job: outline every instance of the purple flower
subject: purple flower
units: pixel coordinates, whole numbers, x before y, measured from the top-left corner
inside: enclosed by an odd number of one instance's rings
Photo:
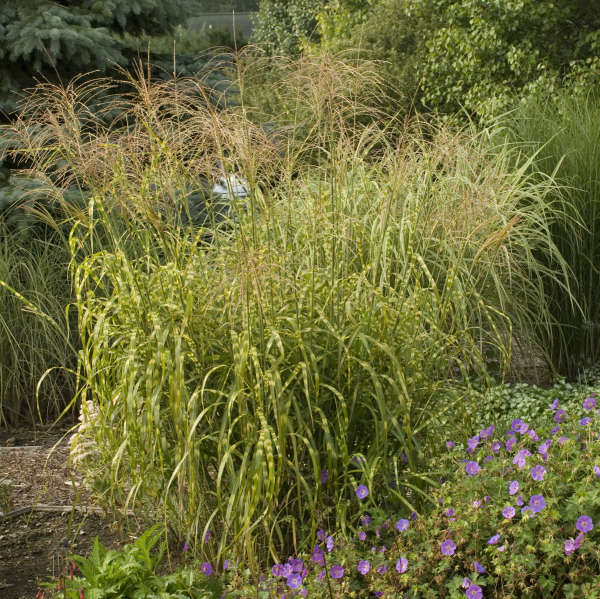
[[[302,578],[299,574],[295,573],[294,573],[287,578],[286,582],[287,586],[293,589],[295,589],[299,588],[302,584]]]
[[[584,533],[591,531],[594,527],[592,519],[588,515],[583,515],[578,518],[576,524],[576,528],[579,532]]]
[[[558,409],[554,416],[554,421],[559,424],[560,424],[565,421],[567,415],[565,411],[561,409]]]
[[[505,519],[512,519],[514,516],[516,512],[515,513],[515,508],[512,506],[507,506],[503,509],[502,513]]]
[[[469,453],[473,453],[474,449],[475,450],[479,443],[479,435],[477,435],[467,440],[468,451]]]
[[[552,410],[556,410],[558,408],[559,402],[558,398],[557,398],[552,402],[551,407]]]
[[[223,568],[224,570],[228,570],[229,568],[230,562],[229,564],[229,559],[225,559],[223,564]]]
[[[285,577],[286,578],[290,576],[293,572],[293,568],[292,568],[291,564],[287,563],[287,564],[282,565],[281,572],[281,576]]]
[[[488,540],[487,544],[490,545],[494,545],[498,543],[500,539],[500,534],[495,534]]]
[[[276,577],[281,576],[282,574],[282,565],[280,564],[276,564],[272,566],[272,575]]]
[[[487,495],[483,497],[484,501],[485,502],[489,502],[491,499],[491,497]]]
[[[382,575],[386,573],[387,571],[387,567],[385,563],[383,564],[377,568],[377,572]]]
[[[505,550],[505,546],[503,545],[502,545],[497,548],[497,549],[499,552],[503,552]]]
[[[303,568],[304,568],[304,564],[302,560],[298,558],[292,558],[288,560],[290,561],[289,562],[292,567],[292,571],[296,573],[302,572]]]
[[[522,495],[519,495],[516,500],[516,505],[520,507],[523,506],[524,502]]]
[[[325,484],[328,480],[328,471],[326,470],[322,470],[321,473],[321,484]]]
[[[367,537],[366,532],[364,531],[360,531],[358,535],[359,540],[361,541],[365,541]]]
[[[525,434],[528,430],[529,429],[528,425],[522,420],[520,419],[516,419],[512,421],[511,426],[512,430],[521,434]]]
[[[208,530],[205,534],[204,538],[204,542],[208,542],[210,540],[211,536],[210,530],[209,532]]]
[[[316,536],[319,541],[323,541],[326,539],[327,535],[325,530],[324,529],[321,529],[317,532]]]
[[[481,505],[481,501],[477,500],[476,500],[472,502],[472,506],[474,509],[478,509]]]
[[[593,397],[589,397],[584,400],[583,404],[583,408],[588,411],[593,409],[596,408],[596,401]]]
[[[411,520],[416,520],[418,518],[418,514],[415,512],[411,512],[410,516]]]
[[[475,561],[473,562],[473,566],[477,572],[482,574],[485,573],[485,569],[479,562]]]
[[[568,556],[572,554],[576,549],[576,544],[574,540],[573,539],[569,539],[565,541],[564,546],[564,552],[566,556]]]
[[[589,417],[583,417],[579,422],[580,425],[582,426],[586,426],[590,424],[591,422],[591,418]]]
[[[535,430],[534,429],[530,429],[527,434],[532,440],[536,442],[539,441],[539,438]]]
[[[446,556],[450,556],[454,554],[456,548],[456,544],[451,540],[447,539],[441,543],[440,548],[442,554]]]
[[[507,451],[512,451],[512,450],[516,444],[516,439],[515,437],[511,437],[510,439],[506,441],[505,446]]]
[[[547,454],[549,450],[552,440],[548,439],[538,446],[538,452],[543,455]]]
[[[509,494],[512,495],[516,494],[519,491],[520,487],[519,482],[515,480],[514,480],[509,483]]]
[[[359,500],[361,500],[365,498],[369,495],[369,491],[367,487],[366,486],[361,484],[356,488],[355,493]]]
[[[325,570],[322,570],[319,574],[316,579],[317,582],[321,582],[325,576],[326,572]]]
[[[318,545],[314,547],[314,549],[311,558],[313,562],[323,566],[325,565],[324,560],[324,554],[320,547]]]
[[[404,531],[408,529],[410,525],[409,521],[406,519],[400,519],[396,524],[396,529],[400,532]]]
[[[593,471],[596,477],[600,478],[600,467],[598,466],[594,466]]]
[[[560,436],[562,437],[559,437],[557,441],[558,441],[559,445],[563,445],[565,443],[569,441],[569,438],[565,436]]]
[[[543,481],[544,477],[546,473],[546,469],[542,466],[540,465],[536,465],[530,469],[530,473],[533,480],[539,481]]]
[[[523,449],[518,451],[513,460],[513,465],[515,465],[522,470],[526,465],[526,458],[532,456],[528,449]]]
[[[334,564],[330,569],[330,576],[334,579],[339,579],[343,577],[344,573],[344,569],[341,565]]]
[[[183,552],[186,552],[189,548],[189,546],[188,541],[185,541],[183,548]]]
[[[491,461],[494,459],[492,455],[488,455],[483,458],[483,460],[484,462]]]
[[[370,562],[367,560],[363,560],[359,561],[357,569],[360,574],[365,575],[369,572],[370,568]]]
[[[362,516],[361,517],[361,522],[364,526],[368,526],[369,525],[371,521],[371,517],[367,514],[366,514]]]
[[[467,475],[473,475],[477,474],[480,470],[481,469],[479,465],[476,461],[470,461],[465,464],[465,471]]]
[[[498,453],[500,450],[502,446],[502,443],[498,441],[494,441],[491,445],[491,448],[494,453]]]
[[[213,570],[211,564],[208,562],[203,562],[201,566],[201,572],[207,576],[211,576],[213,574]]]
[[[408,562],[407,558],[403,557],[402,557],[397,560],[395,568],[396,569],[398,573],[402,574],[406,572],[408,568]]]
[[[332,537],[330,536],[328,536],[326,540],[326,547],[328,552],[330,552],[333,550],[334,546],[334,541]]]
[[[467,589],[472,583],[471,579],[464,577],[461,584],[462,588]]]
[[[545,499],[540,493],[536,495],[531,495],[529,503],[529,507],[532,513],[537,513],[541,511],[545,508],[546,504]]]
[[[492,423],[488,428],[481,431],[479,435],[481,439],[484,439],[491,438],[494,432],[495,428],[495,427]]]
[[[475,584],[471,584],[467,589],[466,591],[466,595],[467,599],[482,599],[482,590],[480,586]]]
[[[449,508],[445,511],[445,515],[448,517],[450,517],[454,516],[455,511],[453,508]]]
[[[448,450],[454,449],[455,445],[453,441],[446,441],[446,446]]]

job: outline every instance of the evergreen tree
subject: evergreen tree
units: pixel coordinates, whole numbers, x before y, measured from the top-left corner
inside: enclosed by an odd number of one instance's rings
[[[3,0],[0,4],[0,111],[5,117],[14,110],[19,92],[34,84],[36,80],[67,81],[76,74],[96,70],[105,73],[117,65],[125,66],[128,61],[127,53],[117,34],[129,33],[135,35],[145,34],[154,35],[170,31],[174,26],[185,19],[186,12],[183,0]]]

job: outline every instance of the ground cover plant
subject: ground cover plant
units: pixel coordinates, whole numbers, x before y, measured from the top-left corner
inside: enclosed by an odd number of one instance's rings
[[[143,510],[216,565],[233,551],[252,565],[306,542],[334,521],[348,531],[360,506],[349,500],[360,483],[376,494],[392,478],[389,502],[415,512],[429,501],[437,479],[424,466],[436,446],[439,426],[458,433],[472,427],[468,406],[477,400],[470,377],[486,375],[488,358],[502,365],[509,353],[512,325],[526,331],[532,319],[541,324],[547,316],[541,280],[562,275],[534,258],[536,251],[554,256],[553,264],[563,264],[548,232],[554,214],[544,198],[556,185],[531,176],[526,166],[514,170],[509,146],[494,147],[489,134],[417,123],[398,144],[386,142],[385,131],[359,101],[364,89],[378,89],[372,70],[323,57],[301,77],[283,81],[303,112],[308,101],[317,115],[311,122],[288,120],[295,135],[269,135],[244,103],[216,110],[200,80],[155,83],[132,79],[131,96],[119,97],[121,118],[107,128],[85,104],[95,85],[39,86],[13,129],[36,173],[60,202],[62,189],[76,185],[90,191],[82,208],[62,203],[73,223],[70,238],[72,277],[79,317],[82,425],[77,441],[80,463],[100,497],[109,504]],[[200,227],[181,217],[190,210],[185,200],[213,176],[238,172],[248,182],[247,204],[233,202],[229,216]]]
[[[312,551],[274,564],[271,569],[252,574],[227,558],[219,570],[208,561],[202,563],[197,584],[207,592],[205,596],[274,597],[306,596],[328,598],[369,596],[386,597],[466,597],[470,599],[516,597],[599,597],[600,552],[598,548],[600,477],[600,412],[596,398],[588,395],[578,407],[586,415],[581,418],[563,410],[567,396],[555,399],[538,419],[514,418],[506,432],[491,425],[469,439],[466,448],[461,449],[450,439],[439,438],[446,451],[435,464],[443,476],[433,508],[420,512],[390,512],[382,508],[385,492],[376,497],[366,484],[357,485],[353,501],[361,507],[348,536],[334,524],[318,531]],[[122,588],[136,578],[139,567],[133,567],[133,575],[116,566],[113,573]],[[65,577],[61,582],[74,598],[74,589],[90,583],[80,577],[70,581]],[[76,559],[94,580],[98,569],[90,571],[91,560]]]

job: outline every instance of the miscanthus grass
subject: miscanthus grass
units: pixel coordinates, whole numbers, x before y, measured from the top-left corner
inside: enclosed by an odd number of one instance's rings
[[[244,81],[237,81],[241,104],[215,109],[201,80],[158,83],[131,78],[131,96],[119,99],[119,118],[106,128],[85,105],[101,81],[62,89],[38,87],[15,127],[23,151],[60,201],[61,186],[77,184],[89,194],[83,206],[64,206],[72,219],[71,270],[79,316],[82,428],[75,447],[94,487],[105,500],[160,521],[214,563],[233,551],[252,564],[294,549],[334,521],[344,531],[355,514],[354,492],[361,484],[373,492],[385,486],[388,502],[412,511],[430,501],[436,475],[423,466],[443,430],[459,437],[472,426],[466,406],[478,401],[469,376],[485,376],[488,358],[504,364],[510,352],[512,327],[550,326],[541,279],[560,276],[561,261],[548,230],[555,215],[546,198],[554,182],[530,177],[526,167],[513,169],[509,148],[492,146],[487,132],[460,131],[417,123],[392,141],[386,135],[387,124],[360,100],[380,83],[370,68],[321,57],[281,83],[281,94],[298,98],[299,114],[289,113],[288,128],[270,135],[244,101]],[[217,208],[203,191],[216,174],[243,176],[250,192],[245,201],[233,200],[228,210]],[[190,197],[205,197],[200,223],[191,215]],[[553,270],[536,259],[537,252],[552,256]],[[312,121],[304,119],[308,97],[315,110]]]

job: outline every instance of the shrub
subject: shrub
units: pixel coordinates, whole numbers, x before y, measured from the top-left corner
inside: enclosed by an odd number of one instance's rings
[[[383,0],[376,4],[364,22],[349,30],[332,33],[329,43],[339,43],[368,52],[370,57],[390,61],[389,75],[397,78],[404,108],[410,108],[410,100],[417,100],[417,107],[452,113],[465,109],[472,115],[487,116],[501,112],[510,106],[514,95],[525,95],[540,90],[545,96],[557,89],[565,76],[580,76],[582,80],[597,77],[597,38],[600,27],[600,9],[598,4],[589,2],[522,0],[518,2],[486,2],[479,0]]]

